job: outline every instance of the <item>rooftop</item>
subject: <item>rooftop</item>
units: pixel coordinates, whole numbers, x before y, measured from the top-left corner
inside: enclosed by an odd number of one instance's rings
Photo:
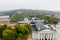
[[[40,20],[39,22],[35,23],[35,26],[31,28],[33,29],[31,30],[37,31],[35,30],[40,31],[47,29],[54,31],[56,31],[54,28],[49,25],[44,25],[43,22],[42,24]]]
[[[9,16],[0,16],[0,18],[9,18]]]

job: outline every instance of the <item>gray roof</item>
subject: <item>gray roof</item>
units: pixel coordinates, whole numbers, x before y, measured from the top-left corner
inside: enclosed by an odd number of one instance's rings
[[[40,22],[36,22],[38,23],[35,23],[37,30],[46,29],[45,25],[44,27],[43,24]]]
[[[40,23],[42,22],[40,21],[34,24],[36,25],[32,27],[33,32],[34,31],[38,30],[36,31],[41,31],[45,29],[50,29],[48,30],[57,31],[55,30],[50,26],[47,26],[50,28],[46,28],[43,24],[44,23]]]

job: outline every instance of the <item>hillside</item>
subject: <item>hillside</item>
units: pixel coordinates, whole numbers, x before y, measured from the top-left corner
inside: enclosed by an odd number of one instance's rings
[[[19,9],[17,10],[6,11],[2,11],[1,10],[0,15],[10,15],[16,13],[20,13],[31,14],[46,14],[49,15],[47,14],[53,15],[51,14],[56,14],[60,15],[60,12],[51,11],[43,10],[36,10],[24,9]]]

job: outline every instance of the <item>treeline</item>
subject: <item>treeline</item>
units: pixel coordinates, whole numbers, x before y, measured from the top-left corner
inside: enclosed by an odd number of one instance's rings
[[[56,24],[58,24],[59,20],[59,18],[57,18],[52,15],[48,16],[44,15],[40,15],[36,16],[41,20],[44,20],[44,24],[54,24],[56,28]]]
[[[26,23],[28,24],[23,25],[19,24],[14,25],[13,27],[11,26],[4,25],[0,25],[0,40],[28,40],[30,32],[31,32],[31,28],[30,24]]]

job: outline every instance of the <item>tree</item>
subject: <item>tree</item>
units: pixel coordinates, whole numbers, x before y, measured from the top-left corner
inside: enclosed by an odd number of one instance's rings
[[[53,16],[49,16],[51,17],[46,17],[46,19],[44,21],[45,24],[54,24],[56,28],[56,24],[58,23],[58,18],[54,18]]]
[[[26,27],[22,27],[18,30],[20,31],[19,36],[22,40],[27,40],[27,39],[29,35],[29,31]]]
[[[28,23],[26,23],[25,26],[30,30],[31,29],[31,25]]]
[[[23,14],[19,14],[15,13],[16,14],[11,15],[10,20],[14,22],[21,21],[19,20],[24,20],[24,18]]]
[[[2,40],[1,37],[0,40]]]
[[[16,40],[22,40],[19,36]]]
[[[40,18],[41,20],[45,20],[46,18],[46,16],[45,15],[41,15]]]
[[[5,29],[6,29],[6,25],[0,25],[0,38],[2,38],[2,34]]]
[[[18,34],[18,39],[25,40],[27,40],[28,37],[30,32],[28,28],[30,27],[27,27],[28,25],[27,26],[23,25],[21,25],[17,24],[16,26],[15,24],[15,28]]]
[[[17,34],[15,30],[10,29],[6,29],[3,31],[2,38],[4,40],[16,40],[17,36]]]
[[[53,23],[55,26],[56,28],[56,24],[58,23],[58,18],[53,18]]]
[[[47,15],[44,20],[44,24],[48,24],[49,22],[49,17]]]
[[[57,24],[58,22],[58,18],[56,18],[50,17],[49,20],[49,24]]]
[[[19,24],[18,24],[14,26],[17,33],[19,34],[20,33],[19,29],[23,26]]]

